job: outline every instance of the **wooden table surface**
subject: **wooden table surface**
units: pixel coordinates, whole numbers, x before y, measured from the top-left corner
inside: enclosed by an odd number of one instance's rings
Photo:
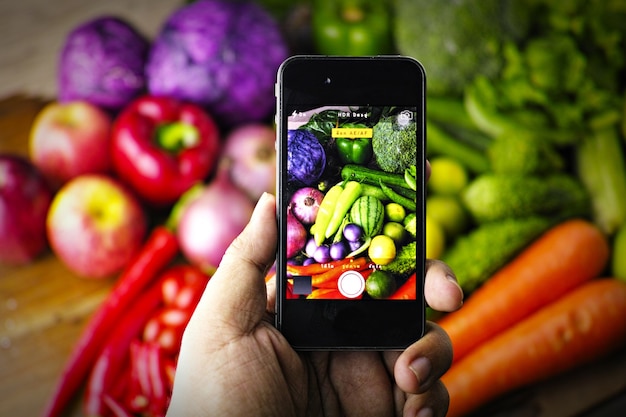
[[[34,262],[21,267],[0,266],[0,417],[35,416],[39,415],[59,375],[65,361],[88,318],[106,296],[114,280],[89,280],[80,278],[73,274],[50,253],[46,252]],[[573,416],[606,417],[619,415],[616,410],[626,410],[626,350],[595,363],[537,385],[518,391],[487,407],[480,415],[532,417],[560,417]],[[17,96],[0,101],[0,153],[7,152],[27,155],[28,134],[33,118],[45,103],[41,100]],[[68,415],[80,415],[80,395],[76,395],[76,404]]]

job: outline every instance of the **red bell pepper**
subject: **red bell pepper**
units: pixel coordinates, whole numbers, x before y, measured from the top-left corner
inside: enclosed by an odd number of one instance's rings
[[[115,172],[141,197],[147,202],[159,206],[167,206],[172,204],[188,189],[194,184],[205,179],[214,169],[219,155],[220,143],[219,128],[210,115],[202,108],[195,104],[181,101],[170,97],[143,96],[130,103],[119,115],[115,121],[112,134],[112,161]]]

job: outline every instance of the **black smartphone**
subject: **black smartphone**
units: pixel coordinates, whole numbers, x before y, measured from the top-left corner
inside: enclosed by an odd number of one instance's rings
[[[278,157],[277,212],[279,231],[276,271],[277,281],[276,325],[293,347],[300,350],[388,350],[405,348],[424,334],[425,306],[423,293],[425,262],[424,250],[425,138],[425,71],[419,62],[409,57],[395,56],[358,57],[294,56],[287,59],[279,69],[276,89],[277,103],[277,143]]]

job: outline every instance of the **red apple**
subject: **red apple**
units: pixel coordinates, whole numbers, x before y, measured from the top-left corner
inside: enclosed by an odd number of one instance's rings
[[[267,125],[253,123],[244,125],[234,129],[226,138],[223,152],[223,156],[228,160],[230,176],[232,183],[244,191],[255,202],[263,192],[275,193],[276,181],[276,133],[274,129]]]
[[[81,276],[89,278],[100,278],[109,276],[121,270],[139,249],[146,232],[146,216],[136,198],[117,181],[102,175],[91,174],[77,177],[66,183],[58,192],[52,202],[47,219],[47,228],[49,241],[54,252],[71,270]]]
[[[26,158],[10,155],[0,155],[0,263],[13,264],[24,264],[32,260],[45,250],[47,246],[46,231],[45,225],[47,212],[53,195],[40,172]]]
[[[52,102],[42,109],[34,120],[30,134],[30,157],[34,164],[39,168],[56,188],[75,176],[90,173],[106,173],[111,169],[110,146],[110,136],[112,121],[108,114],[98,107],[85,101],[74,101],[66,103]]]

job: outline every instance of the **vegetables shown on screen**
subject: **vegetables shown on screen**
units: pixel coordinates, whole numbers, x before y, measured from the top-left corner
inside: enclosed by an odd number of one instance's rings
[[[312,292],[308,298],[346,298],[336,291],[337,281],[343,272],[335,262],[347,261],[351,268],[365,262],[358,270],[365,280],[376,277],[361,296],[368,298],[387,298],[408,279],[417,266],[417,198],[418,182],[422,177],[416,166],[416,149],[412,149],[397,172],[388,172],[382,169],[375,157],[370,136],[381,119],[396,121],[387,127],[386,135],[416,135],[415,122],[410,111],[396,108],[368,108],[351,111],[329,108],[311,112],[309,120],[297,129],[288,130],[287,174],[289,195],[287,211],[288,243],[287,253],[288,275],[308,274],[298,268],[314,272]],[[393,139],[386,137],[388,148],[397,144]],[[403,146],[412,146],[410,137],[403,141]],[[381,136],[378,141],[386,140]],[[416,138],[412,142],[415,148]]]
[[[391,116],[381,119],[373,128],[372,144],[374,156],[376,162],[382,171],[393,173],[404,173],[405,169],[416,163],[417,149],[416,122],[404,113],[400,113],[399,115]]]
[[[341,161],[346,164],[357,164],[362,165],[368,163],[373,156],[371,138],[365,137],[356,138],[346,137],[338,137],[335,139],[339,155]],[[346,123],[340,127],[344,129],[360,129],[367,128],[367,125],[356,123]]]
[[[315,135],[307,130],[299,129],[297,130],[289,130],[287,138],[287,166],[288,180],[304,185],[309,186],[316,184],[326,167],[326,154],[324,149]]]
[[[314,223],[317,217],[324,195],[319,189],[311,187],[303,187],[294,192],[291,198],[290,203],[291,210],[294,216],[302,223],[306,225],[310,225]]]

